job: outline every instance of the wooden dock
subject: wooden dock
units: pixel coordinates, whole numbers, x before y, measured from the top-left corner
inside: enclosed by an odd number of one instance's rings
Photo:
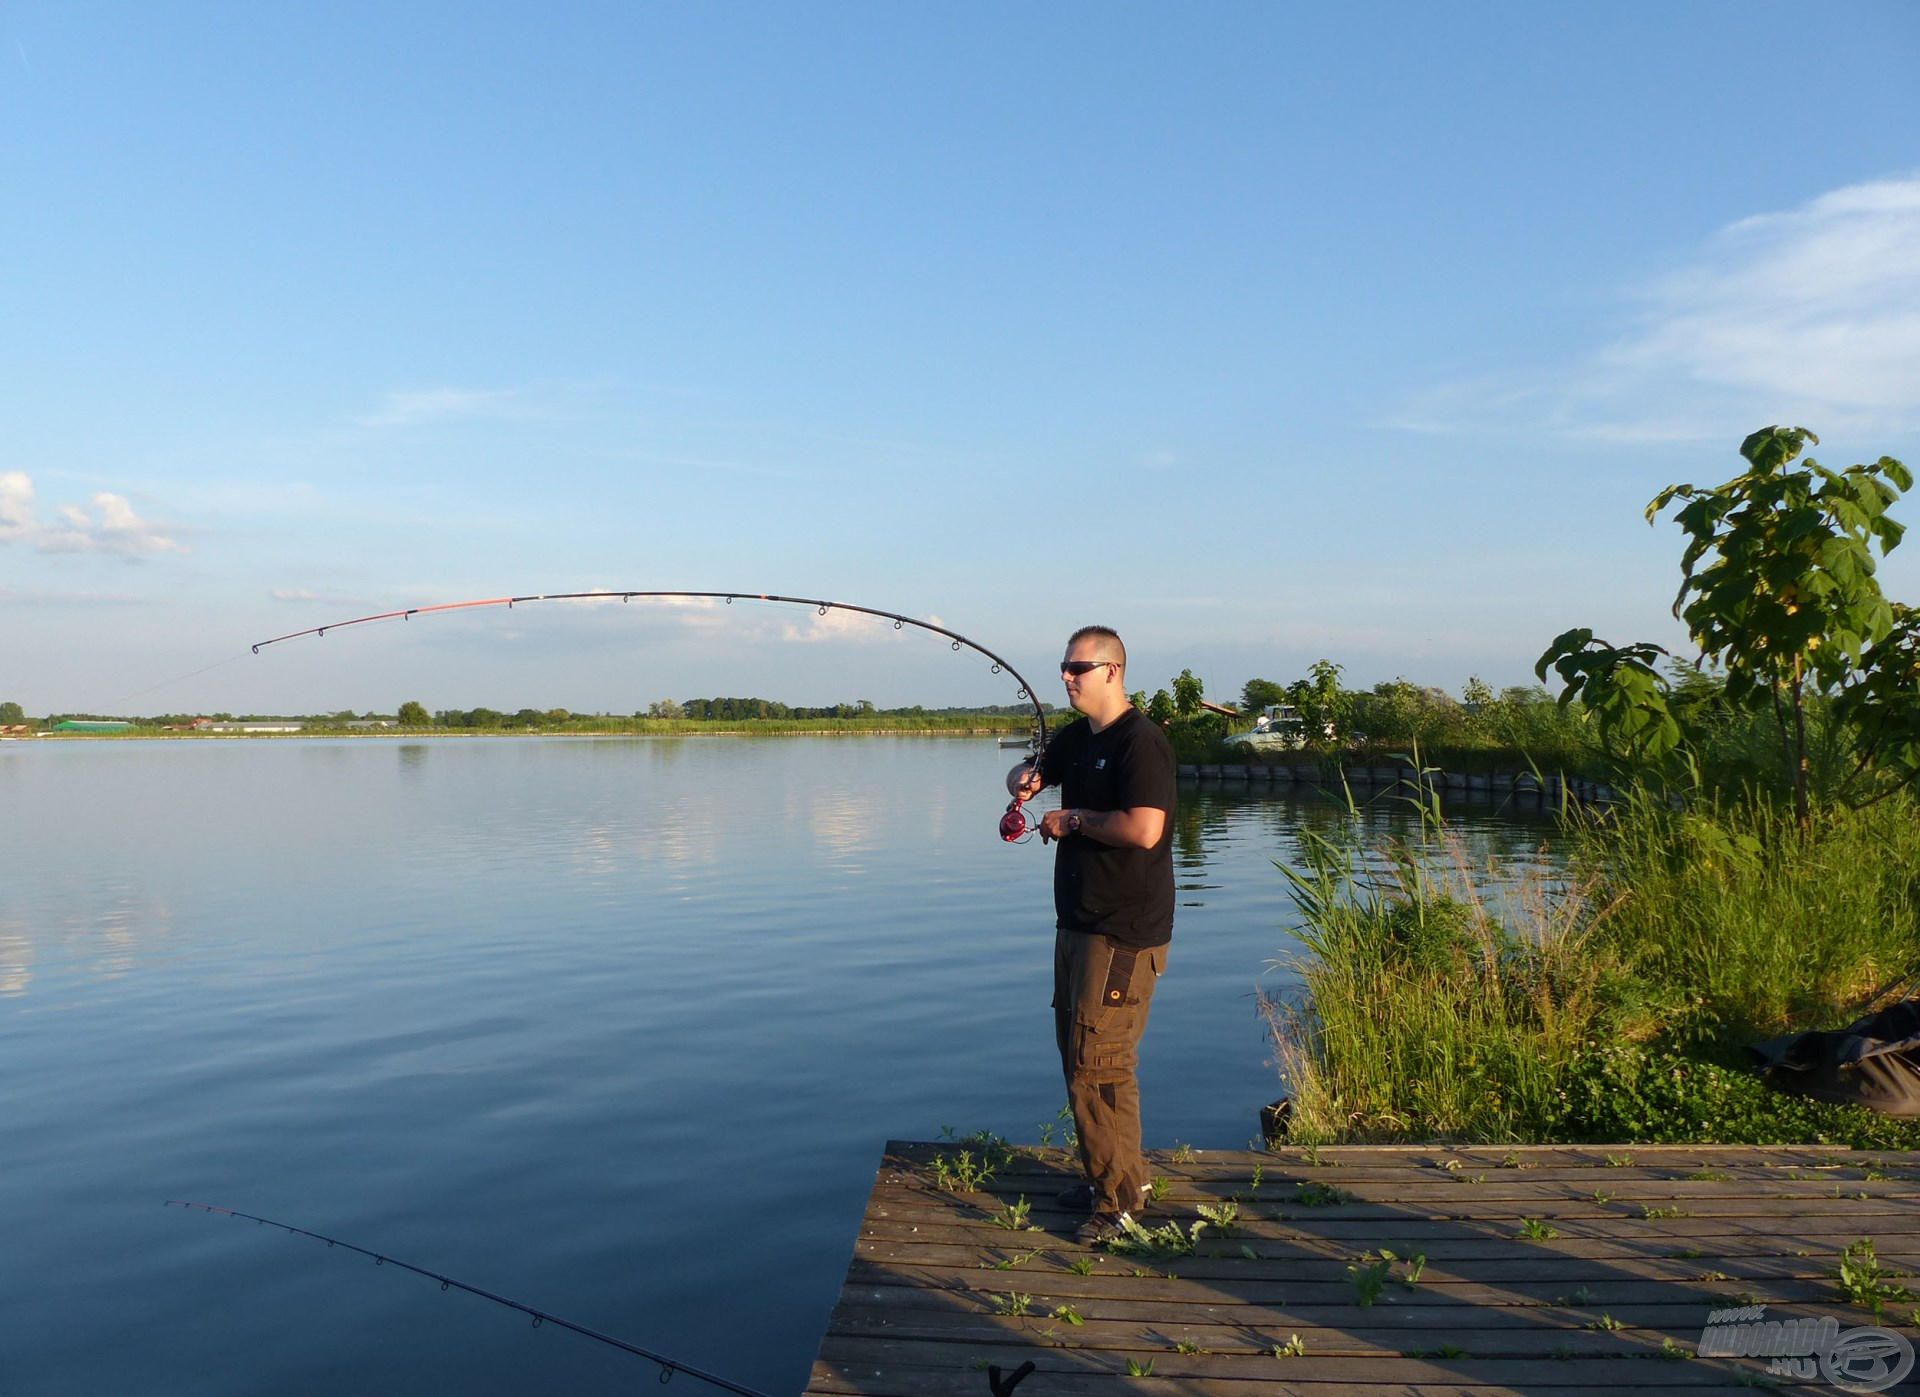
[[[1071,1240],[1078,1219],[1053,1204],[1073,1176],[1061,1150],[1003,1151],[991,1178],[968,1190],[953,1177],[961,1149],[978,1161],[978,1143],[887,1145],[843,1289],[811,1374],[809,1394],[988,1397],[990,1364],[1008,1373],[1033,1361],[1018,1396],[1360,1397],[1364,1394],[1692,1394],[1804,1385],[1767,1376],[1769,1358],[1696,1356],[1712,1311],[1764,1305],[1764,1319],[1834,1318],[1841,1332],[1878,1324],[1916,1341],[1915,1296],[1890,1300],[1883,1319],[1841,1295],[1835,1275],[1847,1244],[1868,1238],[1884,1277],[1920,1270],[1920,1154],[1865,1152],[1836,1147],[1339,1147],[1320,1150],[1156,1152],[1152,1163],[1169,1186],[1141,1222],[1181,1225],[1192,1254],[1129,1255],[1083,1249]],[[1202,1204],[1229,1221],[1189,1232]],[[1815,1374],[1808,1391],[1838,1391]],[[1920,1374],[1893,1390],[1920,1390]]]

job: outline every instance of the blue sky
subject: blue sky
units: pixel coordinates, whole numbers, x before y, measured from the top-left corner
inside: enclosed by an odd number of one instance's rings
[[[1911,103],[1920,14],[1912,4],[1703,4],[1558,6],[1051,5],[5,6],[0,17],[0,693],[35,712],[550,706],[629,711],[659,697],[752,692],[799,702],[1006,702],[1006,685],[929,638],[792,613],[558,606],[409,623],[247,654],[250,641],[365,611],[513,592],[729,587],[825,596],[942,619],[1047,679],[1064,633],[1090,619],[1120,627],[1144,688],[1190,665],[1217,695],[1333,657],[1354,681],[1525,682],[1544,644],[1569,625],[1676,644],[1677,530],[1639,517],[1662,485],[1733,475],[1739,438],[1772,421],[1814,427],[1830,466],[1891,454],[1920,465],[1920,126]],[[1887,561],[1889,591],[1920,600],[1920,544]]]

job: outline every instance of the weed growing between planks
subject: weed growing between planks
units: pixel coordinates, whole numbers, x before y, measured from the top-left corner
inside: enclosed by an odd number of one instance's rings
[[[1840,1297],[1853,1304],[1870,1310],[1876,1318],[1882,1317],[1888,1303],[1920,1299],[1920,1294],[1896,1282],[1909,1273],[1887,1270],[1878,1259],[1872,1239],[1861,1238],[1844,1248],[1839,1266],[1834,1274]]]

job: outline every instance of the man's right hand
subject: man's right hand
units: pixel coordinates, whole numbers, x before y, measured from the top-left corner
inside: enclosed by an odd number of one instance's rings
[[[1031,762],[1022,762],[1009,772],[1006,783],[1010,796],[1023,801],[1035,798],[1045,788],[1036,766]]]

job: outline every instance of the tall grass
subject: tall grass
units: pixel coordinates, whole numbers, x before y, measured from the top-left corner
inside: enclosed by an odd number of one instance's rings
[[[1766,800],[1710,802],[1683,812],[1643,794],[1605,813],[1568,813],[1563,830],[1572,850],[1569,876],[1553,881],[1530,869],[1468,866],[1458,843],[1430,824],[1425,851],[1405,842],[1367,851],[1337,837],[1310,838],[1300,867],[1285,869],[1301,920],[1300,993],[1268,1006],[1297,1138],[1305,1140],[1836,1139],[1920,1145],[1920,1126],[1779,1096],[1737,1067],[1741,1046],[1758,1036],[1843,1024],[1920,972],[1920,811],[1911,800],[1826,816],[1808,836]]]
[[[1787,806],[1764,796],[1741,799],[1709,796],[1680,812],[1641,792],[1635,792],[1626,803],[1603,815],[1584,817],[1573,826],[1573,867],[1618,899],[1605,928],[1605,944],[1631,975],[1638,1036],[1660,1036],[1676,1046],[1723,1056],[1755,1037],[1840,1025],[1920,967],[1920,813],[1911,801],[1888,802],[1860,811],[1831,807],[1804,836]]]

